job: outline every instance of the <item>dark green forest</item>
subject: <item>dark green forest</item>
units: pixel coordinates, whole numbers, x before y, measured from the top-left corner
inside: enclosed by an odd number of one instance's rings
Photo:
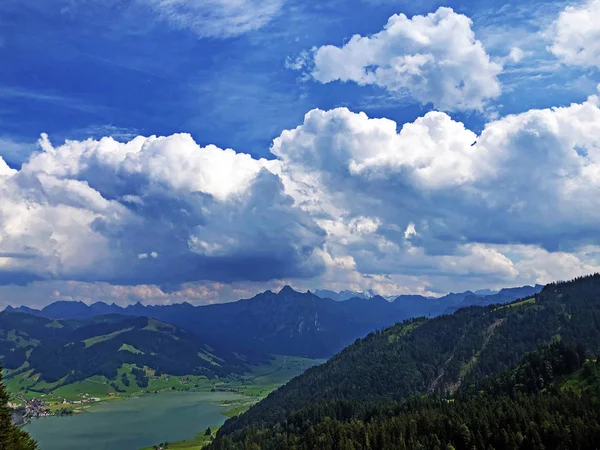
[[[583,346],[594,360],[600,353],[600,274],[563,283],[549,284],[536,296],[505,305],[463,308],[454,314],[431,319],[414,319],[374,333],[348,347],[325,364],[308,370],[239,417],[228,420],[221,429],[212,449],[244,448],[337,448],[341,449],[370,448],[594,448],[594,439],[598,440],[598,395],[581,395],[581,390],[567,390],[556,378],[574,377],[590,392],[598,392],[597,363],[584,364]],[[561,346],[560,359],[544,346],[553,343]]]
[[[208,449],[213,450],[288,450],[431,449],[435,450],[462,449],[594,449],[600,441],[600,360],[586,361],[582,349],[560,343],[545,347],[529,355],[517,366],[487,380],[479,386],[474,385],[451,396],[430,395],[414,397],[405,401],[393,401],[389,400],[320,402],[290,413],[285,420],[272,427],[251,426],[218,438]]]

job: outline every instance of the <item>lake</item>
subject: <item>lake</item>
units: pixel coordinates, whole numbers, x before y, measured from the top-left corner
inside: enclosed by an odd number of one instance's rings
[[[24,428],[38,441],[41,450],[136,450],[166,441],[170,442],[192,438],[209,426],[221,425],[227,418],[220,413],[228,408],[219,406],[219,402],[240,399],[240,395],[224,392],[169,392],[171,393],[150,394],[137,398],[99,404],[88,409],[86,413],[63,417],[52,417],[36,419]]]

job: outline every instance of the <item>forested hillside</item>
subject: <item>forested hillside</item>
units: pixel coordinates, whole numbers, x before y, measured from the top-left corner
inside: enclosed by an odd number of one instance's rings
[[[582,349],[560,343],[545,347],[527,357],[516,367],[452,397],[429,396],[412,398],[406,401],[394,401],[387,399],[361,401],[353,400],[316,403],[291,413],[274,427],[250,427],[225,436],[221,435],[208,448],[212,450],[310,450],[408,449],[439,450],[464,449],[594,449],[600,441],[600,361],[594,360],[586,363]]]
[[[10,377],[26,372],[29,390],[54,388],[96,375],[104,376],[113,380],[122,364],[132,364],[141,369],[145,367],[152,369],[154,373],[167,373],[173,375],[227,376],[233,373],[241,373],[251,367],[241,354],[234,354],[202,341],[196,335],[160,321],[143,317],[104,316],[86,320],[52,320],[21,313],[2,312],[0,316],[0,354]],[[139,386],[145,385],[143,369],[137,379]]]
[[[350,346],[323,365],[311,369],[272,394],[240,417],[229,420],[221,429],[221,435],[237,432],[247,425],[272,425],[283,421],[290,412],[320,403],[332,401],[365,402],[380,399],[399,401],[415,395],[430,393],[454,393],[462,387],[481,382],[486,376],[499,373],[514,365],[528,353],[542,345],[557,341],[585,345],[592,356],[600,353],[600,274],[568,282],[548,285],[536,296],[502,306],[474,307],[464,308],[453,314],[431,319],[414,319],[371,334]]]

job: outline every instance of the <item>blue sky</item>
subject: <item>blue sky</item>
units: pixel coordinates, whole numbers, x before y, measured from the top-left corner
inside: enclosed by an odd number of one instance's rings
[[[200,302],[229,300],[290,281],[299,288],[374,289],[386,293],[416,292],[431,293],[539,282],[596,269],[594,201],[577,193],[578,210],[557,211],[551,224],[541,219],[550,212],[538,209],[546,202],[568,202],[566,183],[547,187],[559,197],[526,196],[518,182],[504,178],[508,162],[528,170],[549,164],[578,167],[577,172],[558,176],[564,182],[588,175],[595,167],[589,134],[574,135],[564,144],[561,129],[547,140],[585,153],[577,163],[536,148],[540,141],[518,134],[508,115],[522,115],[527,130],[545,120],[527,112],[572,104],[590,106],[599,83],[600,33],[591,20],[599,2],[555,2],[339,0],[321,3],[286,0],[175,0],[3,0],[0,7],[0,156],[12,170],[6,189],[15,195],[15,209],[0,214],[0,254],[6,254],[6,271],[0,263],[0,298],[41,298],[54,291],[59,298],[91,298],[88,293],[100,289],[99,297],[166,302],[185,299]],[[37,218],[49,229],[30,227],[33,245],[21,244],[6,224],[25,219],[14,211],[30,201],[76,209],[86,230],[99,234],[98,241],[79,241],[108,266],[124,258],[123,242],[136,242],[129,251],[143,263],[164,259],[169,266],[188,268],[166,277],[165,266],[135,268],[120,278],[115,267],[95,277],[67,258],[74,250],[46,245],[73,231],[47,211]],[[140,145],[182,170],[195,168],[186,180],[161,179],[150,156],[136,166],[104,167],[105,160],[61,143],[108,137],[124,144],[137,136],[169,136],[189,132],[193,141],[179,138]],[[368,146],[387,133],[385,123],[362,120],[359,114],[395,121],[397,131],[428,116],[429,136],[384,140],[391,153],[375,155]],[[444,16],[453,21],[447,37],[431,34],[426,44],[385,34],[384,25],[397,13],[407,16],[394,24],[402,35],[409,27],[431,27]],[[484,161],[454,159],[454,135],[488,143],[478,153],[492,155]],[[53,177],[52,183],[83,183],[95,192],[51,198],[43,175]],[[224,170],[227,148],[253,156]],[[444,162],[422,143],[429,139],[448,149],[450,159]],[[507,184],[504,194],[512,191],[511,206],[481,174]],[[485,128],[507,129],[513,140],[485,137]],[[195,154],[211,143],[219,150],[205,155],[207,163],[197,162]],[[534,268],[547,252],[556,260],[553,268]],[[210,177],[223,171],[222,177],[243,177],[221,186]],[[230,244],[263,237],[273,246]],[[422,144],[409,163],[396,155]],[[446,68],[440,60],[465,57],[457,67]],[[587,34],[585,41],[568,25],[579,22]],[[552,115],[537,137],[560,121]],[[504,207],[520,211],[515,217],[500,214]],[[34,200],[23,193],[44,186]],[[248,196],[233,208],[231,195]],[[293,139],[281,133],[302,126]],[[305,185],[306,177],[319,178],[318,185]],[[335,159],[349,148],[353,148],[346,160]],[[430,161],[430,169],[423,170],[419,157]],[[586,216],[573,228],[574,213]],[[371,142],[356,136],[368,129]],[[318,107],[325,115],[304,116]],[[170,232],[180,240],[160,240]],[[209,183],[199,187],[196,177]],[[308,143],[323,142],[311,150]],[[464,42],[471,53],[464,57]]]
[[[365,112],[374,117],[387,117],[402,123],[413,120],[431,107],[406,99],[398,101],[388,98],[382,89],[341,83],[322,84],[299,81],[300,73],[285,68],[285,60],[313,47],[327,44],[340,45],[354,34],[375,34],[392,14],[402,12],[408,15],[429,13],[446,4],[473,18],[475,32],[483,35],[491,43],[486,47],[491,57],[502,58],[510,51],[511,39],[519,39],[518,33],[537,33],[564,6],[564,2],[527,2],[526,8],[519,2],[460,2],[455,6],[451,2],[337,1],[318,6],[289,0],[263,28],[231,37],[214,36],[202,38],[192,29],[173,27],[156,17],[156,12],[141,3],[120,1],[6,0],[0,7],[0,56],[5,63],[0,75],[2,138],[33,145],[43,131],[56,140],[102,137],[107,133],[121,139],[140,134],[168,135],[178,132],[190,132],[200,144],[212,143],[263,157],[268,156],[270,143],[282,130],[296,126],[311,108],[331,109],[340,105]],[[556,106],[585,99],[596,78],[586,70],[544,72],[540,70],[530,73],[517,66],[514,73],[504,74],[500,79],[512,89],[497,100],[496,105],[503,114],[523,111],[534,107]],[[472,128],[480,128],[485,119],[479,114],[458,114],[454,115]],[[8,155],[6,159],[13,164],[26,157],[27,147],[17,155]],[[535,43],[539,38],[526,36],[527,45],[544,49],[544,43]],[[498,29],[502,30],[504,37],[498,40]],[[536,55],[542,62],[548,55]]]

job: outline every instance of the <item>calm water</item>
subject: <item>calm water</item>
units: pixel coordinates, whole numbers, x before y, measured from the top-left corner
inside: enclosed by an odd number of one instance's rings
[[[227,418],[219,413],[227,408],[219,406],[218,402],[241,398],[235,394],[217,392],[197,393],[174,392],[148,395],[139,398],[98,405],[87,410],[88,412],[67,417],[53,417],[37,419],[24,428],[38,441],[41,450],[137,450],[145,446],[149,446],[166,441],[170,442],[192,438],[208,426],[221,425]]]

